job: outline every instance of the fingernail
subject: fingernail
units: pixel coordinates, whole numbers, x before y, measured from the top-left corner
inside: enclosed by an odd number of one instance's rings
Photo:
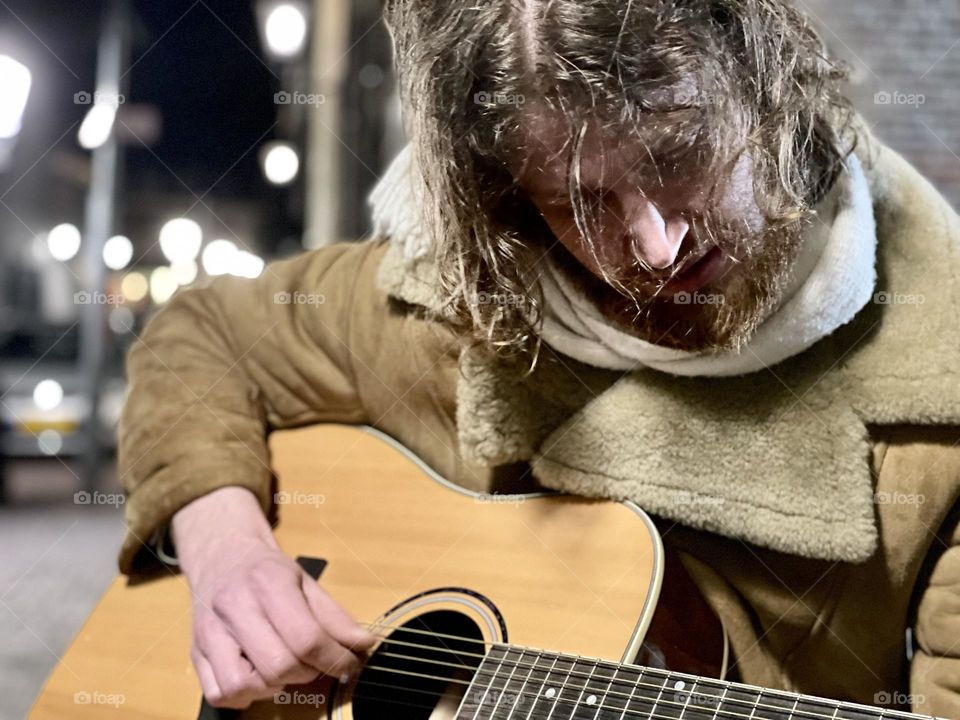
[[[349,684],[350,680],[350,675],[348,674],[344,674],[340,676],[339,681],[341,684],[345,685]]]

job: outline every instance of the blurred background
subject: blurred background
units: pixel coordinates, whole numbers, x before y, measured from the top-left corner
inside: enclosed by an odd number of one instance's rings
[[[0,719],[23,717],[53,666],[116,573],[115,556],[123,531],[123,500],[115,470],[115,429],[125,390],[123,356],[151,315],[181,287],[201,286],[220,273],[256,278],[265,262],[337,241],[359,240],[369,231],[366,195],[403,141],[387,34],[381,22],[379,0],[72,0],[0,0],[0,549]],[[849,93],[878,136],[910,158],[954,203],[960,201],[960,9],[955,0],[844,0],[798,0],[853,72]]]

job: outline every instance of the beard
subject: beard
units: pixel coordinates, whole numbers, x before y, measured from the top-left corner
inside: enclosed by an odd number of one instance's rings
[[[674,294],[666,288],[671,273],[651,271],[638,257],[627,267],[601,278],[589,271],[563,248],[556,259],[567,276],[596,306],[601,315],[619,330],[656,345],[692,352],[736,351],[742,349],[757,329],[781,304],[788,288],[791,271],[799,253],[802,231],[802,222],[785,223],[750,233],[738,227],[704,221],[684,242],[690,248],[674,265],[674,270],[684,266],[684,258],[702,256],[707,248],[717,246],[728,260],[721,275],[695,292]]]

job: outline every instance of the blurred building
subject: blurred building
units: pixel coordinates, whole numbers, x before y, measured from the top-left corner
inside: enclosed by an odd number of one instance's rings
[[[244,4],[220,0],[185,5],[114,0],[64,5],[53,0],[9,0],[0,13],[0,201],[0,455],[73,457],[89,444],[80,432],[85,422],[105,414],[105,425],[94,434],[112,448],[124,354],[151,315],[180,288],[202,285],[221,272],[253,277],[272,259],[331,242],[361,239],[370,228],[365,197],[400,144],[389,41],[376,0],[253,0]],[[104,177],[97,158],[108,145],[116,149],[114,188],[92,200]],[[104,72],[112,49],[122,53],[113,76]],[[90,357],[100,358],[95,390],[91,390]],[[54,404],[37,386],[63,395]],[[90,225],[91,208],[99,208],[100,224]]]
[[[831,49],[851,65],[854,74],[849,94],[880,137],[914,163],[956,206],[960,207],[960,28],[960,4],[954,0],[926,0],[919,2],[904,0],[798,0],[798,5],[814,17]]]

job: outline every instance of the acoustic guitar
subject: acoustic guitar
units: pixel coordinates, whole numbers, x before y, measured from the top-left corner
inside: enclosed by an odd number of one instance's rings
[[[469,492],[442,479],[395,441],[370,428],[323,425],[271,433],[269,440],[273,468],[278,481],[276,538],[282,547],[359,621],[367,622],[380,639],[361,673],[347,684],[322,676],[308,685],[293,686],[242,711],[211,708],[204,700],[190,660],[191,606],[186,579],[173,568],[149,577],[115,579],[53,672],[29,715],[31,720],[118,718],[177,720],[248,718],[279,720],[440,720],[868,720],[917,716],[739,684],[728,678],[724,630],[677,559],[667,558],[654,524],[638,506],[555,494],[485,495]]]

